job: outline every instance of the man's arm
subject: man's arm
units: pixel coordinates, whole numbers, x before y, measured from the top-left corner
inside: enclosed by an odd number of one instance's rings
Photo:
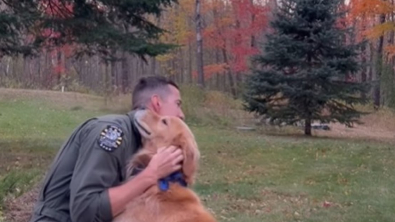
[[[82,138],[78,158],[72,178],[70,186],[70,214],[72,221],[97,222],[110,221],[117,215],[123,211],[127,203],[145,191],[150,186],[156,183],[158,179],[173,172],[181,167],[179,163],[182,159],[182,154],[180,150],[173,147],[168,149],[163,149],[153,157],[148,167],[132,180],[122,185],[115,187],[111,187],[115,184],[120,183],[120,177],[119,172],[121,167],[119,159],[123,154],[122,149],[128,149],[121,144],[118,148],[111,151],[106,150],[99,146],[98,139],[103,130],[107,125],[97,123],[89,130],[81,135]]]
[[[119,158],[124,153],[122,149],[126,149],[125,143],[121,143],[118,147],[114,147],[110,150],[105,148],[109,145],[100,139],[105,129],[107,129],[108,124],[101,122],[95,122],[83,128],[79,136],[79,143],[78,157],[70,184],[70,216],[73,222],[97,222],[112,221],[111,204],[109,198],[109,193],[108,188],[120,183],[121,176],[119,174],[121,165]],[[106,146],[100,146],[100,142],[104,142]]]
[[[148,188],[153,185],[156,184],[159,179],[164,177],[181,168],[180,162],[184,159],[181,151],[175,147],[170,147],[168,148],[159,148],[158,153],[154,155],[147,168],[140,173],[131,180],[124,184],[120,186],[109,189],[109,196],[112,208],[112,213],[114,217],[123,211],[127,203],[141,194]]]
[[[112,217],[114,217],[121,213],[124,210],[127,203],[143,193],[146,189],[155,184],[157,180],[151,171],[144,170],[134,178],[126,183],[122,185],[108,189],[109,198],[112,212]]]

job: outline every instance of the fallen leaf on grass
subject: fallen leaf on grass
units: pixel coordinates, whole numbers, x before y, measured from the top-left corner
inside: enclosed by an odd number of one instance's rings
[[[325,201],[323,203],[323,207],[327,208],[332,206],[333,204],[331,202]]]

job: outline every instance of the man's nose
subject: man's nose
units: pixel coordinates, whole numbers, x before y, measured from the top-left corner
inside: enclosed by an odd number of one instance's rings
[[[185,116],[182,111],[178,116],[180,119],[184,121],[185,120]]]

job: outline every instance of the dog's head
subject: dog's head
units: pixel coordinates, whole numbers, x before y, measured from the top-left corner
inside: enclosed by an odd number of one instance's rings
[[[188,184],[193,184],[195,175],[197,171],[200,154],[198,147],[193,134],[187,125],[180,119],[176,117],[165,116],[161,116],[147,109],[145,110],[140,110],[135,113],[135,124],[142,137],[143,146],[142,150],[138,153],[129,167],[129,171],[138,165],[146,166],[151,158],[156,153],[158,148],[170,146],[171,145],[180,147],[183,152],[184,158],[182,165],[182,171]]]

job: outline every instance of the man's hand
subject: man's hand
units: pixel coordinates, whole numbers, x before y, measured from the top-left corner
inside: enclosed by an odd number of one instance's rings
[[[183,155],[181,150],[176,147],[172,146],[168,147],[165,147],[159,148],[157,154],[154,155],[146,169],[147,173],[151,175],[157,180],[161,178],[165,177],[174,172],[180,169],[181,169],[181,161],[183,161]]]
[[[183,156],[181,150],[173,146],[169,147],[165,147],[158,149],[158,153],[154,155],[146,169],[144,170],[134,178],[126,183],[117,187],[111,188],[109,190],[109,197],[111,204],[112,213],[114,217],[123,211],[127,203],[131,201],[135,198],[142,194],[145,190],[156,183],[159,179],[164,177],[180,169],[181,167],[181,161],[183,161]]]

